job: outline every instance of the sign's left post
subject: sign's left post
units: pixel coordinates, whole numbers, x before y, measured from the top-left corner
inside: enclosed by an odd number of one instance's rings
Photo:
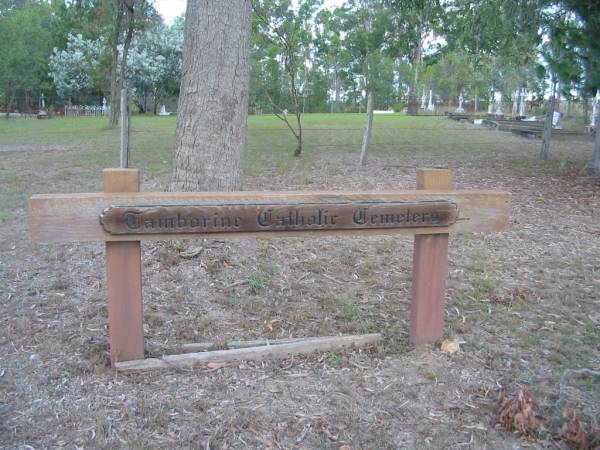
[[[114,366],[116,362],[144,359],[143,313],[142,298],[141,250],[140,241],[129,241],[106,242],[106,260],[109,336],[111,365]],[[140,172],[136,169],[103,169],[104,192],[108,193],[129,192],[140,192]]]

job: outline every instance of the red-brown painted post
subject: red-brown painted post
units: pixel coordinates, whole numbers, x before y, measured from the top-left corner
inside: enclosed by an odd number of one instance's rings
[[[412,300],[411,305],[410,336],[411,341],[416,344],[431,343],[441,338],[443,334],[444,320],[444,301],[446,285],[448,274],[448,234],[430,234],[426,235],[416,235],[414,242]],[[442,169],[417,169],[417,190],[451,190],[453,186],[451,170]]]
[[[109,333],[111,363],[114,367],[116,362],[144,359],[143,313],[142,304],[141,255],[140,241],[124,241],[122,242],[106,242],[106,260]],[[140,192],[140,175],[138,169],[105,169],[103,173],[104,185],[104,192]]]

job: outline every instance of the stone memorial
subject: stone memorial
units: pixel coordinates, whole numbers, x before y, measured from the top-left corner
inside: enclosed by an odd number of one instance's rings
[[[497,107],[495,113],[496,116],[502,116],[504,115],[503,108],[503,96],[501,92],[500,91],[498,98]]]
[[[435,106],[433,100],[433,94],[431,89],[429,92],[429,100],[427,108],[428,111],[435,111]]]

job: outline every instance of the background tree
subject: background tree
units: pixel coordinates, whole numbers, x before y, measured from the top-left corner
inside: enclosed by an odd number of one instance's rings
[[[297,9],[291,0],[254,0],[253,5],[257,30],[261,38],[270,44],[270,52],[273,57],[282,62],[283,70],[287,77],[292,111],[295,117],[295,125],[288,120],[286,107],[276,103],[268,90],[264,92],[270,97],[273,113],[285,123],[295,138],[297,144],[293,156],[300,156],[303,148],[303,137],[301,117],[304,109],[304,90],[308,85],[306,64],[311,52],[312,36],[311,24],[322,0],[307,0],[300,2]]]
[[[550,93],[544,127],[543,140],[539,156],[543,161],[548,159],[551,140],[553,118],[557,95],[558,82],[567,85],[580,82],[580,68],[576,48],[572,45],[577,31],[577,24],[574,17],[569,17],[570,12],[562,8],[547,11],[543,14],[544,20],[544,31],[546,39],[540,46],[540,55],[543,60],[544,64],[538,66],[538,73],[541,79],[550,79]]]
[[[103,56],[106,52],[106,42],[101,38],[96,40],[86,39],[80,34],[68,36],[66,48],[61,50],[55,47],[49,59],[49,73],[52,78],[57,94],[70,100],[79,96],[88,94],[95,86],[95,82],[102,76],[97,73]]]
[[[579,21],[578,26],[569,36],[570,43],[575,49],[581,59],[584,70],[584,75],[583,90],[587,95],[591,96],[595,95],[600,88],[600,6],[599,2],[584,0],[564,0],[564,6],[574,13]],[[596,119],[595,128],[596,132],[592,159],[589,164],[589,168],[593,173],[600,174],[600,114]]]
[[[0,85],[7,119],[19,96],[26,98],[22,105],[29,107],[29,97],[37,99],[42,92],[50,90],[51,84],[48,75],[48,58],[51,52],[52,38],[52,19],[50,6],[46,2],[28,1],[23,1],[0,7],[0,61],[2,61],[0,71]]]
[[[210,0],[188,0],[186,15],[182,74],[176,130],[176,145],[173,156],[173,171],[170,190],[241,190],[241,167],[243,150],[246,140],[250,63],[251,7],[250,0],[234,0],[227,2],[217,2]]]

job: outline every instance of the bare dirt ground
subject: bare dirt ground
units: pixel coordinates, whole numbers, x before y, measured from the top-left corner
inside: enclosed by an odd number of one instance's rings
[[[269,167],[246,179],[246,190],[415,188],[415,167],[449,167],[455,171],[457,187],[505,189],[514,195],[510,230],[497,234],[456,236],[451,238],[445,338],[464,341],[459,352],[448,355],[437,344],[415,349],[407,340],[413,239],[402,237],[247,240],[221,242],[209,240],[143,243],[145,327],[147,354],[154,356],[174,351],[180,343],[328,335],[382,331],[387,336],[383,345],[349,352],[320,354],[278,361],[128,375],[117,374],[108,367],[103,245],[79,244],[33,247],[28,238],[24,207],[0,225],[0,347],[0,445],[4,448],[241,448],[322,449],[493,449],[586,447],[575,436],[570,444],[566,432],[580,430],[571,414],[577,415],[592,447],[600,409],[600,180],[586,175],[577,162],[589,157],[590,142],[563,142],[552,148],[554,162],[539,166],[532,151],[526,153],[510,135],[491,131],[501,151],[463,150],[403,153],[401,157],[391,149],[373,154],[366,169],[358,169],[356,152],[331,150],[285,173]],[[36,176],[26,168],[36,149],[5,153],[3,164],[28,177],[34,191],[86,191],[100,183],[76,172],[51,169]],[[533,410],[541,422],[520,436],[497,426],[501,394],[530,390],[536,403]],[[167,177],[145,178],[143,190],[161,189]],[[57,159],[66,155],[52,148]]]

